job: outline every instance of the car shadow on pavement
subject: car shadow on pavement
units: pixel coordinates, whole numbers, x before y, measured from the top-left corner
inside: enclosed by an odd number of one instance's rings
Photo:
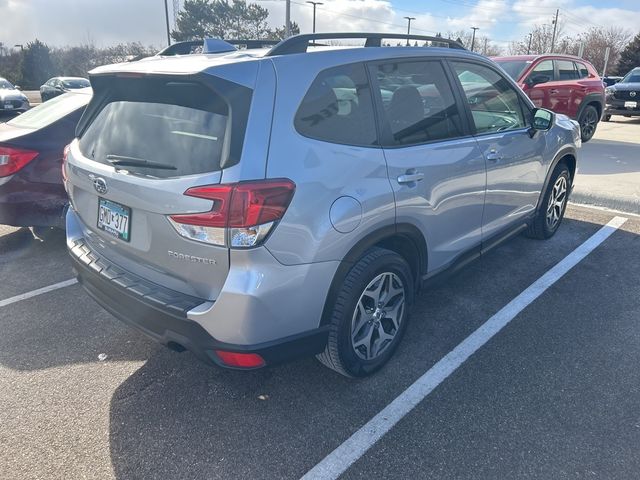
[[[117,479],[146,478],[299,478],[312,465],[343,441],[494,313],[602,226],[568,219],[552,242],[538,242],[519,237],[503,245],[443,283],[435,285],[418,295],[403,343],[382,373],[363,380],[347,379],[323,367],[313,359],[304,359],[288,364],[250,372],[228,371],[203,365],[189,353],[178,354],[162,349],[153,351],[147,362],[120,385],[113,394],[110,409],[110,444],[112,465]]]

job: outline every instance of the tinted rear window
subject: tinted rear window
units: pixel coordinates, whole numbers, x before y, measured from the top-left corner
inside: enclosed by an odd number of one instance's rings
[[[110,97],[81,136],[79,146],[84,156],[107,165],[115,157],[158,163],[172,167],[172,169],[161,169],[127,165],[120,168],[137,174],[165,178],[217,171],[221,169],[229,114],[227,103],[212,90],[198,83],[155,80],[115,82]]]
[[[377,139],[370,88],[363,64],[353,64],[332,68],[321,72],[310,87],[301,104],[295,118],[295,126],[298,132],[305,136],[334,143],[366,146],[376,144]]]

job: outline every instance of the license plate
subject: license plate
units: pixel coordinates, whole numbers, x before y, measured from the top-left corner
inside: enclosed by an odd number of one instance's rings
[[[637,106],[637,102],[635,101],[625,101],[624,105],[626,109],[627,108],[636,108]]]
[[[105,199],[99,198],[99,205],[97,227],[115,237],[128,242],[130,239],[130,229],[131,209],[125,206]]]
[[[11,103],[5,103],[4,106],[5,109],[10,110],[8,109],[13,109],[13,104]]]

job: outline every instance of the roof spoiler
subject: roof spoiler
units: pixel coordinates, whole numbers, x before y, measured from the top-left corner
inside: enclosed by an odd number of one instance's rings
[[[233,39],[225,40],[217,38],[206,38],[201,40],[185,41],[172,44],[158,53],[157,56],[189,55],[195,53],[212,54],[236,51],[240,47],[247,49],[263,48],[267,46],[273,46],[279,43],[279,40],[240,39]]]
[[[441,44],[450,48],[466,50],[460,43],[454,40],[441,37],[408,34],[388,33],[359,33],[347,32],[339,33],[326,33],[304,34],[296,35],[288,38],[280,42],[267,53],[266,56],[285,55],[299,53],[305,53],[310,43],[317,45],[314,41],[318,40],[359,39],[365,39],[365,47],[382,47],[382,39],[397,39],[423,41]]]

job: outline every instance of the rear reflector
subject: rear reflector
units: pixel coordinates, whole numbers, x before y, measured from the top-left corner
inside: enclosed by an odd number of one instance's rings
[[[242,368],[255,368],[265,366],[265,361],[260,355],[253,353],[241,353],[216,350],[215,353],[226,366]]]
[[[283,217],[295,191],[295,184],[289,179],[274,179],[230,184],[199,186],[188,189],[184,195],[210,200],[213,202],[211,210],[202,213],[171,215],[169,219],[178,233],[184,237],[202,242],[241,248],[256,246],[266,237],[276,222]]]
[[[0,146],[0,177],[5,177],[14,174],[20,170],[37,156],[40,152],[29,150],[18,149],[12,147]]]

